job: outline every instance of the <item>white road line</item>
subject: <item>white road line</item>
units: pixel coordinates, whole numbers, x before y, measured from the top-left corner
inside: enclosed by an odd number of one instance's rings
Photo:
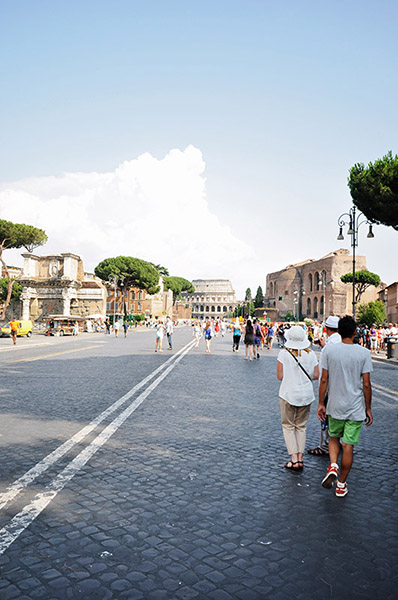
[[[7,347],[0,347],[0,351],[13,351],[29,349],[35,347],[41,346],[50,345],[51,342],[40,342],[38,343],[31,343],[24,345],[19,345]]]
[[[152,379],[187,349],[190,349],[194,341],[185,346],[136,385],[123,396],[99,415],[87,425],[56,449],[39,462],[9,486],[6,491],[0,494],[0,510],[11,501],[27,486],[63,456],[75,445],[80,442],[104,420],[119,408],[139,390],[147,384]]]
[[[372,399],[373,402],[373,400],[377,403],[379,403],[390,408],[395,408],[397,407],[393,404],[384,400],[383,400],[376,395],[374,395]]]
[[[192,341],[169,367],[117,417],[78,455],[45,487],[43,492],[37,494],[30,504],[26,506],[4,527],[0,529],[0,556],[37,517],[66,485],[82,468],[88,461],[106,442],[119,428],[124,422],[142,403],[148,396],[175,367],[189,351],[193,345]]]
[[[380,394],[396,402],[398,401],[398,398],[389,393],[383,391],[379,389],[375,389],[374,392],[376,394]]]
[[[383,390],[381,391],[387,392],[396,396],[398,396],[398,391],[393,390],[389,388],[385,387],[375,383],[372,380],[372,387],[376,388],[378,390]]]

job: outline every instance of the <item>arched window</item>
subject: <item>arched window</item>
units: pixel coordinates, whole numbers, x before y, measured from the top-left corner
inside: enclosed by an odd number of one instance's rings
[[[227,306],[223,306],[223,312],[226,313],[227,311]]]
[[[206,306],[206,312],[209,312],[209,306]]]
[[[136,295],[134,290],[133,292],[132,290],[131,295],[132,300],[135,300],[136,299]]]
[[[221,307],[219,304],[217,307],[217,312],[221,312]]]
[[[320,315],[324,315],[324,296],[322,295],[320,299]]]
[[[319,274],[317,271],[315,274],[315,282],[314,280],[315,291],[318,291],[320,288],[320,279]]]
[[[200,312],[204,312],[204,307],[202,304],[200,307]]]
[[[306,313],[308,317],[311,313],[311,300],[308,296],[307,301],[307,311]]]
[[[215,312],[215,307],[214,304],[211,308],[211,312]]]
[[[316,296],[313,301],[313,313],[315,318],[319,317],[318,316],[318,300]]]
[[[233,309],[231,305],[229,308],[229,312],[232,312]]]
[[[270,296],[273,297],[273,284],[274,283],[270,282]]]
[[[311,272],[308,276],[308,280],[309,290],[311,293],[313,290],[313,277]]]

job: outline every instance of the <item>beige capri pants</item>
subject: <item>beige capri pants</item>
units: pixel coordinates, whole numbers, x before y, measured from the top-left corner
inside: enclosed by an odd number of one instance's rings
[[[281,420],[285,442],[289,455],[300,453],[303,453],[305,449],[306,437],[306,427],[310,414],[311,404],[303,406],[293,406],[286,401],[280,398]]]

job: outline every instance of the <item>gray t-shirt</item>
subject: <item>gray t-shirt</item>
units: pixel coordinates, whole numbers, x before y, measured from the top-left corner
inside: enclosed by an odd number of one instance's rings
[[[362,375],[373,371],[370,351],[356,344],[330,344],[325,347],[322,356],[322,368],[328,370],[329,379],[328,390],[327,414],[337,419],[345,420],[362,421],[366,418],[362,379]]]

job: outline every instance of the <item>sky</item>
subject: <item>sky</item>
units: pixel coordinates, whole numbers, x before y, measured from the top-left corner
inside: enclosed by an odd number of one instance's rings
[[[0,218],[44,228],[50,240],[36,254],[74,252],[83,258],[85,270],[92,270],[102,259],[122,254],[134,256],[168,267],[170,274],[187,278],[230,278],[240,299],[249,286],[254,295],[258,285],[265,287],[266,274],[302,260],[319,258],[340,247],[350,249],[348,240],[337,241],[337,219],[352,206],[347,181],[349,170],[356,162],[369,163],[391,151],[397,154],[398,40],[396,33],[398,3],[394,0],[275,1],[261,0],[37,0],[1,1],[0,93]],[[379,274],[387,284],[397,280],[398,232],[384,226],[374,227],[375,239],[367,240],[365,224],[360,228],[358,254],[366,256],[368,269]],[[22,265],[21,250],[4,253],[8,264]]]

